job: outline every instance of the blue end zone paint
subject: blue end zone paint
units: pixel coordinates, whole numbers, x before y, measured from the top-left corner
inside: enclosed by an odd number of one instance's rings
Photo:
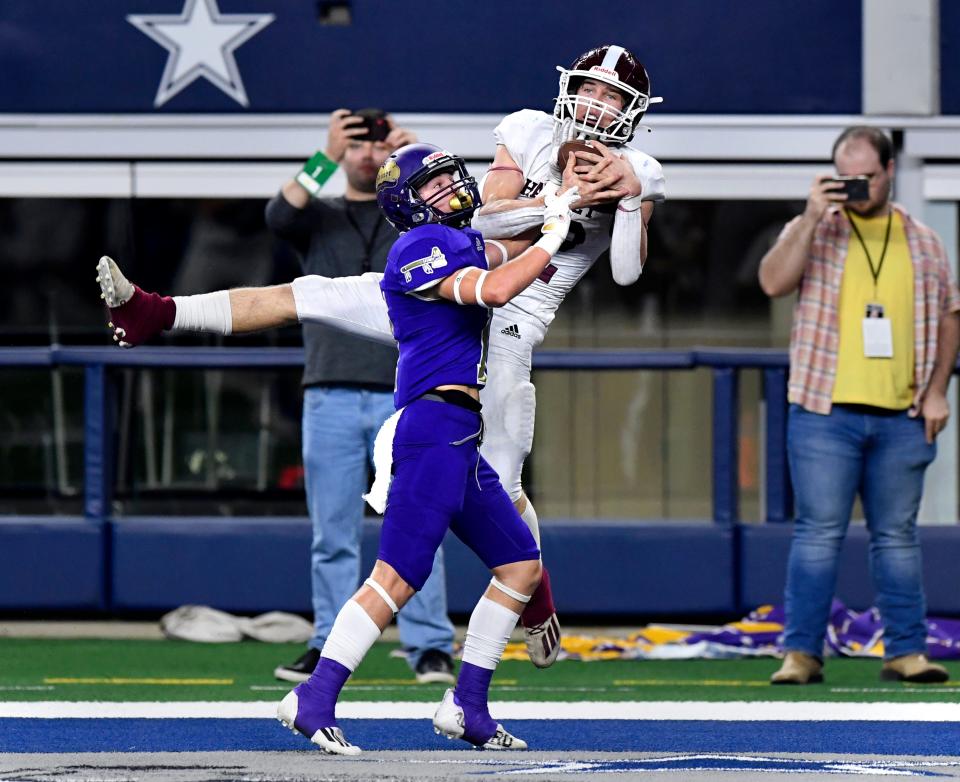
[[[820,752],[854,754],[950,756],[956,753],[960,728],[953,723],[842,721],[806,722],[772,721],[740,722],[694,721],[560,720],[510,720],[508,729],[528,742],[532,750],[557,751],[678,752]],[[284,729],[277,721],[255,719],[24,719],[0,718],[0,752],[30,752],[278,751],[311,749],[307,740]],[[436,737],[428,720],[341,720],[350,741],[368,750],[470,750],[465,743]]]

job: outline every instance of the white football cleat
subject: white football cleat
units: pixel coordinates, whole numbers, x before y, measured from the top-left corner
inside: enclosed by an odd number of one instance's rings
[[[482,745],[477,745],[464,738],[465,728],[465,716],[463,708],[455,702],[453,689],[447,689],[443,698],[434,715],[433,722],[435,733],[445,736],[449,739],[463,739],[480,749],[499,750],[523,750],[528,748],[526,742],[513,736],[505,730],[501,724],[497,724],[495,734]]]
[[[134,287],[124,276],[115,262],[107,256],[102,256],[97,265],[97,280],[101,289],[101,294],[108,308],[114,309],[128,302],[134,294]]]
[[[530,660],[537,668],[546,668],[551,666],[556,660],[561,649],[561,630],[557,616],[555,613],[542,623],[534,626],[523,628],[524,640]]]
[[[483,745],[483,749],[494,750],[523,750],[527,749],[527,743],[506,731],[500,723],[498,723],[496,733]]]
[[[326,754],[344,755],[351,756],[360,754],[362,749],[349,743],[345,738],[341,728],[334,726],[317,728],[308,736],[308,728],[296,724],[298,709],[298,697],[295,691],[290,691],[279,704],[277,713],[279,721],[293,732],[306,736],[311,742],[315,744]]]

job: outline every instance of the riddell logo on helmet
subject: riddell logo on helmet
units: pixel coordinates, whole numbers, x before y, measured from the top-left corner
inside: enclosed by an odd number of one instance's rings
[[[437,160],[448,157],[451,157],[450,153],[444,150],[439,150],[427,156],[422,159],[422,164],[427,165]]]
[[[589,68],[589,72],[593,72],[609,77],[614,78],[618,78],[618,74],[615,70],[611,69],[601,66],[593,66]]]

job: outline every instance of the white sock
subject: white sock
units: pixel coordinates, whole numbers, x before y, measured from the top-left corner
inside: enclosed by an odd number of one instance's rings
[[[176,314],[172,330],[214,333],[229,336],[232,332],[232,311],[228,290],[204,294],[173,297],[176,307]]]
[[[357,668],[365,655],[380,636],[381,631],[374,621],[358,603],[351,599],[344,606],[337,615],[332,629],[321,651],[321,656],[331,659],[341,664],[352,672]]]
[[[538,515],[528,497],[524,511],[520,514],[521,518],[529,528],[533,536],[538,548],[540,548],[540,537]]]
[[[469,620],[463,651],[462,660],[482,668],[493,670],[497,667],[513,629],[520,618],[518,614],[484,596],[480,598]]]

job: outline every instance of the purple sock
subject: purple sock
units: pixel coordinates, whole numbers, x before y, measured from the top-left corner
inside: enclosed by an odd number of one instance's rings
[[[464,709],[464,738],[477,745],[482,745],[496,733],[497,724],[489,714],[487,699],[489,687],[494,671],[477,666],[468,662],[462,662],[454,696],[455,702]]]
[[[300,732],[309,737],[322,727],[338,727],[335,717],[335,708],[339,694],[352,672],[341,664],[329,658],[321,657],[309,680],[297,686],[294,690],[298,697],[297,715],[295,721],[295,726]]]

